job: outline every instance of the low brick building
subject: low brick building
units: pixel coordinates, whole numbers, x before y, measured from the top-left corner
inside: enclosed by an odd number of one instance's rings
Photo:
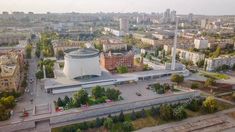
[[[106,53],[101,53],[100,58],[100,62],[102,66],[103,67],[108,70],[110,71],[114,70],[118,67],[120,66],[124,66],[129,68],[133,68],[134,66],[134,53],[131,51],[123,53],[110,53],[112,52]]]

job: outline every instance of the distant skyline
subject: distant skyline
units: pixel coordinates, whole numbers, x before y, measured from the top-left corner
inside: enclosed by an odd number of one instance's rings
[[[155,12],[163,12],[168,8],[176,10],[178,14],[186,14],[191,13],[205,15],[235,15],[235,0],[0,0],[0,12],[6,11],[11,12],[16,11],[31,12],[40,13],[51,12],[56,13],[79,12],[83,13],[106,12],[120,12],[124,13],[129,12],[148,12],[146,13]]]

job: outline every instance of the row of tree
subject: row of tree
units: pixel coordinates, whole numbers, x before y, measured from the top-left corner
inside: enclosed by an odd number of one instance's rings
[[[182,120],[186,118],[187,118],[187,114],[185,110],[188,109],[195,112],[203,110],[204,112],[211,113],[216,111],[218,106],[216,100],[212,97],[207,97],[206,100],[202,98],[197,99],[193,99],[187,103],[171,105],[167,104],[161,105],[160,107],[156,107],[152,106],[150,110],[147,112],[144,108],[140,111],[135,112],[134,110],[129,114],[124,114],[122,110],[119,115],[110,115],[109,114],[107,118],[96,118],[96,120],[81,123],[69,126],[63,127],[64,128],[57,130],[60,131],[81,131],[90,129],[95,128],[99,128],[103,127],[110,131],[120,131],[127,132],[132,131],[134,130],[132,122],[138,119],[145,118],[149,116],[153,117],[154,118],[160,118],[161,120],[168,121],[177,120],[175,121]]]
[[[64,99],[58,98],[59,99],[55,102],[56,106],[61,107],[66,107],[70,108],[75,107],[79,107],[82,105],[90,104],[88,105],[98,104],[106,102],[107,99],[111,100],[116,101],[118,100],[121,93],[120,91],[115,89],[111,89],[109,88],[105,90],[103,87],[97,86],[93,88],[92,89],[92,97],[89,97],[87,91],[83,89],[80,90],[75,93],[74,94],[72,98],[70,98],[67,96],[64,97]]]
[[[54,78],[54,73],[53,69],[55,61],[49,59],[45,60],[43,60],[41,59],[38,63],[38,69],[39,69],[36,74],[36,78],[38,79],[42,79],[44,77],[43,66],[45,66],[45,71],[47,79],[48,78]]]

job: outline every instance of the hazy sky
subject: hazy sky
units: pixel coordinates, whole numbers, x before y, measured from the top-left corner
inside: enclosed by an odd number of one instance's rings
[[[228,15],[235,15],[235,0],[0,0],[0,11],[22,11],[27,12],[31,11],[36,12],[73,12],[71,11],[78,12],[123,12],[163,12],[167,8],[174,9],[180,14],[186,14],[191,12],[196,14],[219,15],[227,14]]]

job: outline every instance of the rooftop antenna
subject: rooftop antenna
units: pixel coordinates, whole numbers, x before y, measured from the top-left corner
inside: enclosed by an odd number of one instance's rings
[[[171,66],[171,70],[175,70],[176,68],[175,69],[176,65],[176,48],[177,40],[178,26],[178,17],[176,17],[176,23],[175,34],[174,38],[173,51],[172,61]]]

